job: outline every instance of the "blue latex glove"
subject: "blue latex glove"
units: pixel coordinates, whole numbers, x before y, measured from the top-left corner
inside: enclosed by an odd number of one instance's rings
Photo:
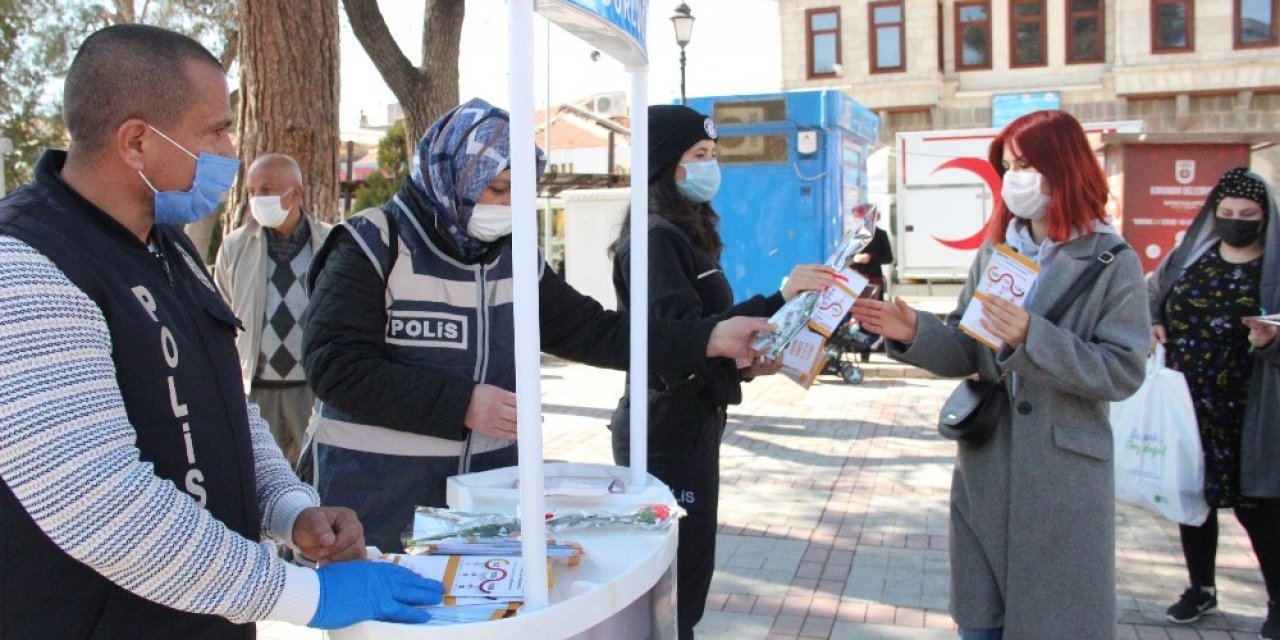
[[[374,620],[414,624],[427,622],[431,615],[413,606],[440,604],[444,588],[440,582],[422,577],[410,570],[394,564],[362,561],[329,564],[317,570],[320,584],[319,606],[308,626],[320,629],[337,629],[368,620]]]

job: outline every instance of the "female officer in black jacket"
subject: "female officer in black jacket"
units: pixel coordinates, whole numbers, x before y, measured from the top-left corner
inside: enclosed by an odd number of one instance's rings
[[[755,296],[734,307],[733,292],[718,263],[723,245],[717,230],[718,217],[709,202],[719,187],[719,170],[715,158],[715,127],[710,118],[682,105],[649,106],[649,163],[650,181],[649,242],[649,308],[652,321],[736,316],[769,316],[799,291],[824,289],[836,280],[832,271],[823,265],[799,265],[787,279],[782,291],[769,296]],[[726,406],[742,401],[740,383],[756,375],[778,371],[775,363],[757,363],[741,370],[732,358],[709,358],[689,368],[649,375],[649,430],[647,467],[652,474],[666,483],[688,515],[680,521],[677,561],[678,572],[677,593],[679,638],[693,638],[693,628],[701,618],[713,572],[719,481],[719,447],[726,421]],[[626,311],[630,298],[629,218],[613,248],[615,256],[613,278],[620,309]],[[629,465],[629,398],[624,395],[615,411],[611,427],[615,464]]]

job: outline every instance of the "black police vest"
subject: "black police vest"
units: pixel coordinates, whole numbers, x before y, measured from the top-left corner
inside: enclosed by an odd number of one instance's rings
[[[187,237],[177,227],[156,226],[151,236],[164,258],[158,257],[126,229],[70,189],[59,177],[66,153],[50,151],[40,159],[36,179],[0,202],[0,234],[16,237],[45,255],[100,307],[111,334],[116,377],[143,461],[153,463],[157,477],[169,480],[229,528],[252,541],[260,537],[253,452],[239,364],[233,341],[238,321],[220,297]],[[145,600],[119,587],[61,551],[35,524],[5,483],[0,483],[0,639],[70,638],[254,638],[254,625],[236,625],[220,617],[182,612]]]
[[[487,260],[466,265],[448,254],[427,234],[398,195],[381,208],[368,209],[342,223],[385,280],[386,322],[384,351],[392,361],[421,369],[432,369],[515,391],[512,251],[503,251]],[[316,429],[316,442],[333,445],[332,429],[354,429],[361,437],[341,439],[341,448],[376,452],[404,446],[401,455],[448,456],[489,452],[515,444],[472,431],[467,442],[368,428],[381,426],[322,402]],[[338,235],[334,233],[313,261],[309,279],[317,278]],[[336,428],[334,420],[347,424]]]

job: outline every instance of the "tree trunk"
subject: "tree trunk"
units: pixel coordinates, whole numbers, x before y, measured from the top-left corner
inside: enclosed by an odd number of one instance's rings
[[[399,102],[405,115],[406,138],[411,150],[433,121],[458,104],[458,56],[465,5],[463,0],[425,0],[424,23],[421,67],[416,67],[404,54],[394,40],[378,7],[377,0],[342,0],[354,34]]]
[[[192,241],[205,264],[213,265],[216,257],[213,253],[213,239],[220,223],[223,230],[228,229],[229,208],[225,208],[215,215],[208,216],[197,222],[185,225],[184,230]],[[225,71],[229,71],[238,55],[238,32],[233,29],[228,29],[228,39],[219,58]],[[230,100],[234,112],[239,112],[239,99],[240,93],[238,89],[231,91]],[[228,202],[233,198],[233,194],[228,194]]]
[[[214,215],[210,215],[197,222],[186,225],[182,228],[191,240],[204,263],[211,266],[214,262],[215,256],[211,254],[213,236],[219,220],[226,217],[226,211]]]
[[[303,171],[304,206],[322,220],[334,222],[340,219],[338,172],[339,138],[338,115],[338,71],[339,51],[338,0],[237,0],[241,83],[237,119],[239,126],[239,152],[242,163],[241,177],[253,159],[270,152],[293,156]],[[245,218],[247,198],[242,187],[235,190],[228,204],[224,234],[241,225]]]

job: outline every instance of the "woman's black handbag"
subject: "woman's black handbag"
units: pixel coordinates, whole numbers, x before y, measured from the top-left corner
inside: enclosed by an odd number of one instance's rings
[[[938,429],[944,437],[958,441],[963,445],[973,448],[980,448],[991,438],[1009,405],[1009,396],[1002,378],[995,381],[969,379],[962,382],[945,402],[940,414]]]
[[[1003,372],[998,380],[968,379],[961,383],[943,405],[939,418],[938,429],[940,434],[949,439],[953,439],[970,448],[980,448],[988,442],[1010,404],[1010,396],[1004,382],[1006,376]],[[1128,248],[1126,243],[1122,242],[1102,253],[1043,317],[1055,324],[1071,303],[1087,288],[1091,286],[1103,269],[1114,260],[1116,254]]]

